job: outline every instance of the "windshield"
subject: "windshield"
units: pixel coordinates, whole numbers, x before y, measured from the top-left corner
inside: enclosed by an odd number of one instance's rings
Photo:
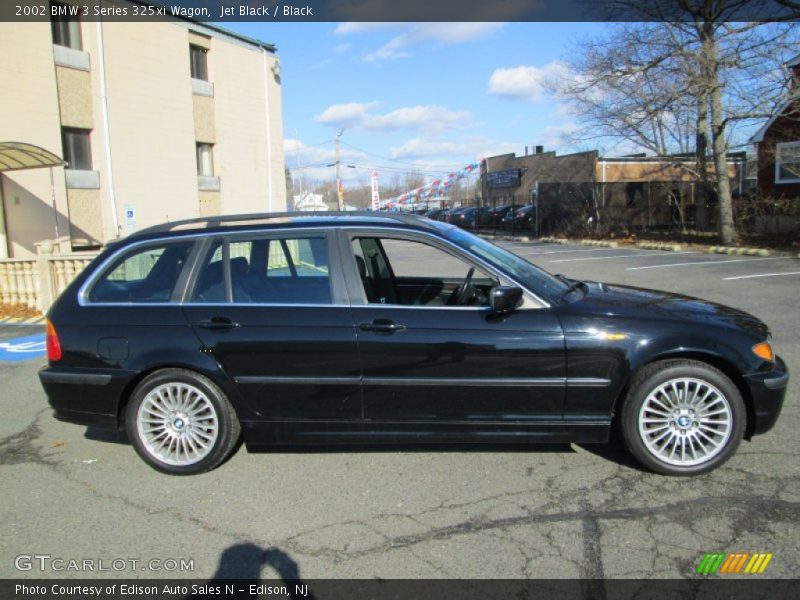
[[[447,232],[447,236],[459,246],[479,256],[491,265],[507,273],[525,287],[536,294],[551,302],[558,302],[567,289],[569,284],[506,250],[472,234],[459,229],[454,229]]]

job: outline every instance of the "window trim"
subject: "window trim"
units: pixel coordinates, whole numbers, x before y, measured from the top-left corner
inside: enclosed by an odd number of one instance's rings
[[[796,147],[800,150],[800,140],[795,140],[795,141],[776,143],[775,148],[775,184],[796,184],[800,183],[800,173],[798,176],[790,178],[782,178],[780,175],[781,168],[780,155],[780,151],[785,148],[791,148]]]
[[[197,169],[197,177],[213,178],[215,177],[214,158],[214,144],[206,142],[195,141]],[[209,159],[210,173],[201,173],[201,165],[203,161],[201,161],[201,148],[205,148],[208,147],[208,155]]]

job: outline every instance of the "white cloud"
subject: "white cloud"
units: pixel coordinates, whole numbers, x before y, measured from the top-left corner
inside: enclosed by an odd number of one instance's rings
[[[328,125],[339,127],[351,127],[359,125],[367,118],[369,110],[378,106],[379,103],[375,102],[363,103],[352,102],[343,104],[335,104],[328,107],[320,114],[315,117],[315,121]]]
[[[320,114],[315,117],[316,121],[333,127],[358,128],[376,131],[411,130],[430,131],[441,131],[455,124],[462,126],[470,125],[472,121],[472,114],[467,111],[453,111],[443,106],[423,105],[401,108],[382,114],[371,111],[379,105],[375,102],[365,103],[351,103],[331,105]]]
[[[505,23],[485,23],[473,22],[471,23],[425,23],[412,25],[408,30],[394,37],[386,44],[377,50],[366,55],[365,60],[370,61],[389,60],[407,57],[411,53],[405,48],[431,42],[446,45],[465,43],[491,35],[503,27]]]
[[[553,62],[541,67],[523,65],[517,67],[496,69],[489,78],[488,91],[491,94],[519,100],[536,101],[540,100],[548,89],[559,84],[568,75],[568,69],[563,63]]]
[[[337,45],[333,47],[333,52],[337,54],[340,54],[348,52],[351,48],[353,44],[347,43],[342,43]]]
[[[498,141],[482,136],[472,136],[457,139],[436,137],[420,137],[409,139],[401,145],[390,149],[391,157],[395,159],[406,159],[414,161],[418,159],[432,159],[445,162],[451,165],[460,161],[467,162],[480,159],[487,156],[493,156],[520,150],[520,144],[513,142]]]

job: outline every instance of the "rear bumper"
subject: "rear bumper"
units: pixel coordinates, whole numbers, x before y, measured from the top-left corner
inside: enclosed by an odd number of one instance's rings
[[[765,433],[773,428],[780,414],[789,380],[788,370],[784,362],[780,357],[776,357],[774,370],[745,376],[745,380],[750,390],[753,403],[755,422],[751,433],[756,434]]]
[[[68,422],[114,429],[118,428],[120,403],[125,390],[136,373],[124,370],[51,367],[45,367],[39,371],[39,378],[57,419]]]

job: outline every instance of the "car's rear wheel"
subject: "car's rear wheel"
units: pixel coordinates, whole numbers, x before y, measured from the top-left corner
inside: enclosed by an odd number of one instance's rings
[[[741,394],[735,384],[723,373],[709,364],[693,360],[668,360],[649,365],[634,377],[622,408],[621,425],[623,436],[630,451],[643,464],[654,471],[669,475],[695,475],[707,472],[721,465],[735,452],[743,436],[746,414]]]
[[[149,375],[134,390],[126,411],[126,425],[129,439],[140,456],[155,469],[169,474],[184,475],[199,473],[213,469],[228,457],[237,443],[240,433],[240,425],[233,409],[224,393],[209,379],[195,372],[183,369],[165,369]]]

